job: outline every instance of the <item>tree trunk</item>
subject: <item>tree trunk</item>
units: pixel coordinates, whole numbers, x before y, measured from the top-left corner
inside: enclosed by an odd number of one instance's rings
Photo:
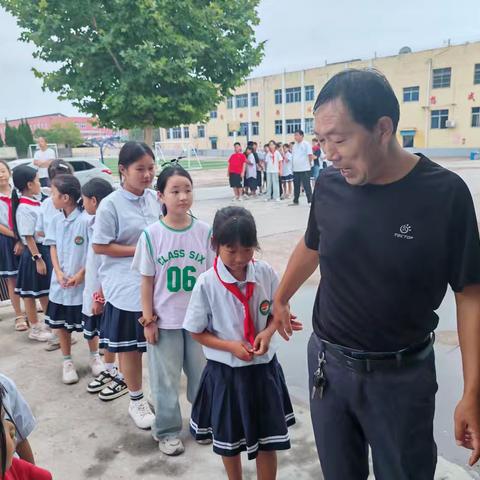
[[[153,149],[153,127],[148,127],[144,128],[144,141],[147,145]]]

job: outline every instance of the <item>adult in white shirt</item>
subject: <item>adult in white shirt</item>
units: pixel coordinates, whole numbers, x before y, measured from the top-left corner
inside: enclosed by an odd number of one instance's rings
[[[267,179],[267,188],[265,201],[269,201],[272,197],[276,202],[280,202],[280,185],[279,180],[282,170],[282,162],[283,158],[279,151],[276,148],[276,144],[272,139],[268,145],[268,150],[266,154],[265,160]]]
[[[55,151],[48,147],[47,143],[44,137],[39,137],[37,140],[38,148],[35,153],[33,163],[38,169],[38,173],[41,186],[45,187],[49,186],[48,168],[53,160],[56,158]]]
[[[310,174],[313,158],[313,154],[311,144],[304,140],[304,132],[299,129],[294,134],[295,143],[292,152],[293,158],[292,162],[294,179],[294,197],[292,205],[298,205],[301,186],[302,184],[307,198],[308,203],[310,203],[312,198],[312,193],[310,181]]]

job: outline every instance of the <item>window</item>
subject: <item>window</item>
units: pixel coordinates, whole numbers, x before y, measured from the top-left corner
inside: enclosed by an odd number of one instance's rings
[[[252,135],[259,135],[259,122],[252,122],[251,125],[251,131]]]
[[[242,136],[248,136],[248,123],[246,123],[242,122],[241,124],[240,122],[240,126],[239,135]]]
[[[216,119],[218,115],[216,109],[215,111],[211,111],[210,114],[210,119]]]
[[[227,109],[232,109],[233,107],[233,97],[231,96],[227,98]]]
[[[299,87],[295,87],[293,88],[287,88],[286,91],[286,103],[293,103],[300,102],[301,100],[301,88]]]
[[[480,64],[476,64],[474,70],[474,84],[480,84]]]
[[[402,144],[404,148],[413,148],[414,146],[414,135],[403,135],[402,138]]]
[[[286,130],[287,134],[294,134],[297,130],[301,129],[301,119],[288,119],[290,120],[286,120]]]
[[[480,127],[480,107],[473,107],[472,110],[472,121],[471,126],[474,127]]]
[[[314,99],[314,86],[312,85],[308,85],[310,86],[305,86],[305,101],[313,101]]]
[[[74,161],[76,160],[69,162],[73,168],[74,172],[89,170],[90,170],[96,167],[93,165],[86,161]]]
[[[198,138],[204,138],[205,136],[205,126],[203,125],[198,125],[197,128],[197,134]]]
[[[433,81],[432,88],[449,88],[451,83],[451,66],[446,68],[434,69],[433,72]]]
[[[419,89],[418,85],[413,87],[405,87],[403,90],[403,101],[406,102],[415,102],[419,101]]]
[[[254,92],[250,94],[250,106],[255,107],[253,106],[258,106],[258,92]]]
[[[305,131],[304,133],[308,135],[313,135],[314,131],[314,129],[313,118],[308,118],[306,119],[305,120]]]
[[[282,120],[275,120],[275,135],[281,135],[283,132],[283,127]]]
[[[282,90],[280,89],[276,89],[274,92],[275,104],[282,104]]]
[[[246,94],[242,94],[240,95],[236,95],[236,107],[239,108],[243,108],[248,106],[248,95]]]
[[[175,139],[180,139],[181,137],[181,127],[175,127],[171,129],[172,131],[172,138]]]
[[[166,137],[167,139],[171,139],[171,129],[166,129]]]
[[[184,138],[189,138],[189,128],[188,126],[184,126],[183,128],[183,132]]]
[[[447,128],[446,126],[446,122],[448,119],[448,113],[449,113],[448,109],[443,109],[441,110],[432,110],[431,113],[431,128],[434,129],[443,129]]]

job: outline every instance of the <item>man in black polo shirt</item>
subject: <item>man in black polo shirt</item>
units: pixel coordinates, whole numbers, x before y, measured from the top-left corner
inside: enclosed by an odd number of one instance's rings
[[[318,453],[326,480],[365,480],[368,475],[368,444],[372,450],[374,468],[377,480],[433,480],[437,455],[433,434],[433,421],[437,388],[432,333],[439,321],[435,311],[441,303],[449,283],[455,293],[464,375],[464,394],[455,411],[455,435],[458,444],[473,450],[469,464],[476,463],[480,455],[480,243],[472,196],[461,178],[419,154],[413,155],[402,149],[395,136],[399,118],[398,102],[387,80],[376,71],[346,70],[330,79],[319,94],[315,106],[315,132],[327,157],[334,164],[320,176],[314,194],[306,233],[293,252],[275,298],[273,312],[280,334],[287,340],[292,331],[288,301],[313,272],[320,260],[321,280],[313,312],[313,332],[308,348],[312,419]]]

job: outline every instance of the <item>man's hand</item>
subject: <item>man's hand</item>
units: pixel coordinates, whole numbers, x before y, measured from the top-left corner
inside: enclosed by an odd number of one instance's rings
[[[145,327],[144,328],[144,335],[148,343],[152,344],[152,345],[157,343],[159,336],[159,330],[156,322],[154,321],[149,324]]]
[[[469,460],[469,465],[472,466],[480,459],[480,400],[475,396],[464,396],[457,406],[454,414],[455,428],[455,436],[457,444],[473,451]]]
[[[246,361],[251,361],[253,358],[253,351],[252,346],[241,341],[232,341],[230,351],[233,355],[241,360]]]
[[[253,354],[258,356],[264,355],[268,351],[273,332],[271,332],[267,329],[266,329],[258,333],[254,341],[253,350]]]
[[[303,329],[303,324],[295,319],[298,318],[290,312],[290,308],[289,304],[282,304],[275,300],[273,304],[272,316],[272,320],[275,324],[278,332],[287,342],[294,331],[299,331]]]

